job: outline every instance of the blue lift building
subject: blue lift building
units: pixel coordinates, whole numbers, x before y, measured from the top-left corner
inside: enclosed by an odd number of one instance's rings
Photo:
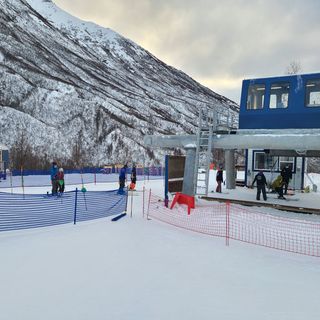
[[[158,136],[146,136],[144,140],[146,145],[156,148],[182,148],[186,150],[186,164],[184,174],[183,193],[189,195],[200,194],[197,190],[197,178],[191,178],[199,176],[197,162],[204,148],[209,160],[212,149],[223,149],[225,154],[226,189],[234,189],[236,185],[235,160],[235,149],[246,150],[245,184],[250,186],[257,171],[264,170],[267,180],[272,181],[280,172],[284,166],[289,165],[293,173],[293,178],[290,184],[291,189],[302,189],[304,185],[304,176],[307,157],[320,157],[320,72],[315,74],[293,75],[245,80],[243,81],[239,117],[239,128],[234,128],[234,121],[224,115],[220,117],[218,107],[209,111],[202,121],[202,109],[199,113],[199,123],[205,123],[206,127],[199,124],[198,133],[194,135]],[[207,166],[205,182],[207,187],[204,193],[208,193],[208,187],[209,166]],[[221,127],[219,119],[227,119],[226,124]],[[213,117],[208,115],[213,112]]]
[[[243,81],[241,97],[239,120],[239,131],[250,131],[257,132],[267,130],[271,135],[273,129],[278,131],[282,129],[287,132],[294,129],[296,134],[300,132],[303,135],[307,135],[315,129],[320,129],[320,72],[315,74],[293,75],[277,77],[253,79]],[[245,181],[248,186],[251,183],[257,171],[263,170],[268,180],[273,180],[280,172],[283,167],[287,165],[291,167],[293,174],[291,185],[292,189],[303,189],[304,183],[305,159],[309,156],[320,156],[319,151],[307,150],[290,150],[290,135],[288,138],[288,149],[283,150],[261,149],[247,149],[246,154],[246,164]]]

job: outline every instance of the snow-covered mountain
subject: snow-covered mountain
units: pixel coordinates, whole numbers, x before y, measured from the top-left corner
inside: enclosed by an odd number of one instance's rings
[[[11,147],[15,145],[20,136],[25,134],[35,153],[51,158],[70,159],[76,146],[84,150],[90,163],[97,164],[131,161],[142,162],[144,155],[148,161],[162,160],[161,154],[144,148],[143,139],[144,134],[174,134],[194,132],[199,108],[204,105],[217,108],[221,111],[237,113],[238,107],[235,103],[201,85],[181,71],[167,65],[136,44],[113,31],[99,26],[93,23],[81,21],[60,9],[50,0],[0,0],[0,23],[1,27],[0,42],[0,142]]]

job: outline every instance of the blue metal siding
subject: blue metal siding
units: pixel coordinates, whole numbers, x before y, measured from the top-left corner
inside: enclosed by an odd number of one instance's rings
[[[307,80],[320,79],[320,73],[317,74],[301,75],[278,77],[246,80],[243,81],[240,106],[239,125],[239,129],[274,129],[297,128],[320,128],[320,107],[305,107],[305,85]],[[288,108],[271,109],[269,108],[270,96],[270,88],[273,83],[278,83],[280,82],[289,82],[290,86]],[[264,105],[263,109],[251,110],[247,110],[247,95],[249,86],[254,84],[265,84],[266,88],[265,94]]]
[[[8,164],[9,160],[9,151],[7,150],[2,150],[2,160],[3,162],[7,162]]]

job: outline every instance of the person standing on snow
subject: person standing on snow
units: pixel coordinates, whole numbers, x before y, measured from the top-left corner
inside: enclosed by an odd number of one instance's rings
[[[56,195],[57,194],[58,186],[58,176],[57,178],[58,171],[58,167],[56,162],[54,161],[53,160],[52,165],[50,171],[51,180],[52,188],[52,195]]]
[[[260,170],[258,174],[257,173],[252,183],[252,189],[253,187],[255,182],[257,182],[257,191],[256,200],[260,200],[260,198],[261,192],[262,192],[264,200],[266,201],[267,199],[266,193],[266,189],[267,183],[266,178],[262,170]]]
[[[223,171],[222,166],[219,166],[219,168],[216,175],[216,181],[217,183],[216,192],[221,193],[222,191],[221,185],[223,182]]]
[[[136,181],[137,180],[136,173],[136,168],[135,164],[133,164],[131,172],[131,180],[130,189],[133,190],[135,189]]]
[[[65,188],[64,176],[64,172],[63,168],[59,168],[58,175],[57,173],[58,187],[58,191],[59,193],[63,193]]]
[[[281,175],[283,179],[284,185],[284,194],[287,195],[287,191],[289,183],[289,182],[292,178],[292,171],[288,164],[281,170]]]
[[[121,194],[125,191],[123,190],[125,186],[126,177],[126,173],[127,165],[125,164],[121,169],[119,175],[119,188],[118,193]]]

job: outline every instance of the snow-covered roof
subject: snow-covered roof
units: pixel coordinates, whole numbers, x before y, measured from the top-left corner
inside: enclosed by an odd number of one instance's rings
[[[9,150],[7,149],[9,148],[4,145],[0,144],[0,150]]]

